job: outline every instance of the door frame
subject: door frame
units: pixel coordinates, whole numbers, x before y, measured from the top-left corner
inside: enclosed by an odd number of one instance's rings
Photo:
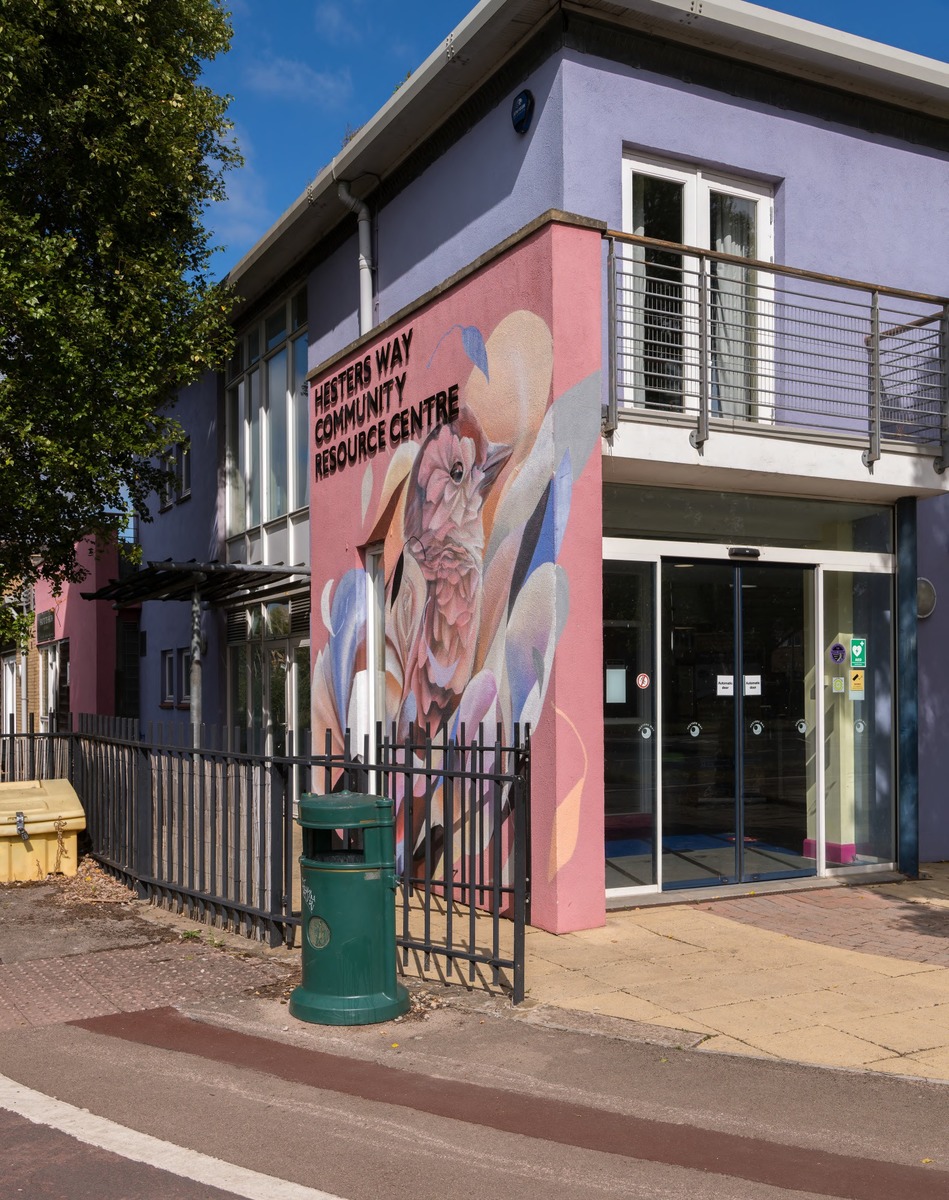
[[[661,581],[660,567],[663,559],[700,559],[734,565],[739,561],[729,555],[729,550],[738,547],[758,550],[757,556],[747,561],[762,565],[797,565],[813,568],[813,581],[815,677],[820,679],[823,668],[824,627],[823,608],[825,573],[836,571],[887,575],[896,581],[896,554],[837,551],[759,545],[695,542],[604,536],[602,542],[602,561],[652,563],[655,610],[653,655],[656,665],[655,698],[656,762],[655,767],[656,789],[655,804],[656,844],[661,847],[663,789],[662,748],[664,743],[663,712],[663,680],[661,666],[662,628]],[[816,833],[817,844],[816,877],[829,876],[826,858],[825,800],[825,757],[822,749],[816,756],[815,785],[817,792]],[[656,880],[655,884],[608,889],[606,894],[613,899],[662,892],[662,856],[659,852],[655,865]],[[824,703],[816,703],[815,739],[818,748],[825,746],[825,722]],[[873,873],[881,869],[880,864],[848,866],[847,874]]]

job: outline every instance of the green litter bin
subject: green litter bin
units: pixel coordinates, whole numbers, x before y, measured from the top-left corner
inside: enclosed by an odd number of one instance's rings
[[[301,863],[302,983],[292,992],[288,1009],[293,1016],[305,1022],[332,1025],[354,1025],[380,1022],[402,1015],[409,1007],[409,994],[396,978],[394,829],[393,802],[387,798],[343,792],[324,796],[308,794],[301,796],[298,818],[303,840]]]

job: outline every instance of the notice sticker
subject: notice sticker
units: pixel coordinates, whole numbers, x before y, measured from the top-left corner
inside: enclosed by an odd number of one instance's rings
[[[762,694],[761,675],[746,675],[743,677],[744,683],[744,696],[759,696]]]
[[[734,696],[734,677],[730,675],[717,675],[717,696]]]
[[[642,690],[648,689],[650,685],[650,678],[648,674],[644,673],[639,673],[636,678],[636,684],[639,689]]]
[[[845,680],[841,677],[834,677],[832,680],[832,693],[837,694],[843,694],[845,691]]]
[[[865,671],[861,669],[851,669],[849,673],[849,689],[851,697],[858,696],[862,699],[865,689]]]
[[[625,704],[627,699],[626,676],[626,667],[611,667],[607,666],[605,673],[605,688],[606,694],[605,699],[607,704]]]
[[[862,638],[851,638],[851,668],[865,668],[867,663],[866,654],[866,639]]]

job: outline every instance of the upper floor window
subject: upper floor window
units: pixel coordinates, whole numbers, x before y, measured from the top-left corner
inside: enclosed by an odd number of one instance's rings
[[[190,437],[186,437],[183,441],[169,448],[166,457],[166,461],[169,472],[161,498],[160,512],[179,502],[191,496],[191,472]]]
[[[773,261],[773,206],[770,186],[655,160],[626,159],[623,174],[624,227],[629,233],[669,244],[628,246],[621,306],[628,351],[619,365],[624,401],[673,412],[691,407],[703,380],[711,398],[711,411],[723,416],[748,417],[758,408],[759,380],[768,355],[767,331],[769,324],[762,273],[734,259]],[[677,246],[708,250],[727,257],[705,259],[676,250]]]
[[[304,385],[307,371],[306,288],[287,298],[242,332],[228,370],[226,423],[227,427],[228,535],[239,533],[308,505],[308,401]]]

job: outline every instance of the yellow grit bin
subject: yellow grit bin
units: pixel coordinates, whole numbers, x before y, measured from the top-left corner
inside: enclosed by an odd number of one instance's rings
[[[85,815],[76,792],[66,779],[0,783],[0,883],[29,882],[43,879],[49,874],[75,875],[77,871],[77,832],[85,828]]]

